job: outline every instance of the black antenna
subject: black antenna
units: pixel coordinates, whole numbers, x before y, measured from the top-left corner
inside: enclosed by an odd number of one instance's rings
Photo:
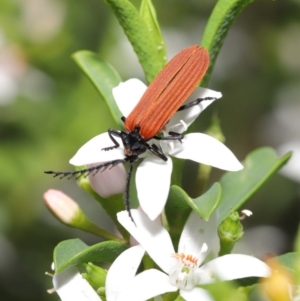
[[[75,177],[73,176],[77,176],[76,179],[80,178],[82,176],[87,177],[91,172],[95,171],[93,175],[96,175],[99,171],[102,172],[109,168],[110,169],[117,165],[121,163],[125,163],[129,160],[126,158],[123,159],[115,160],[103,163],[93,167],[88,168],[75,171],[65,171],[67,172],[61,171],[44,171],[44,173],[48,174],[52,174],[54,178],[55,177],[59,176],[61,180],[62,179],[68,176],[69,176],[68,179]]]
[[[127,175],[126,184],[126,189],[124,193],[124,204],[130,218],[135,225],[137,225],[136,224],[131,214],[130,205],[129,195],[130,183],[133,169],[134,161],[132,161],[128,158],[124,158],[103,163],[93,167],[88,168],[75,171],[44,171],[44,173],[53,175],[53,177],[58,177],[59,175],[60,179],[62,179],[66,177],[69,177],[66,179],[72,179],[75,175],[77,180],[78,179],[83,176],[83,177],[87,177],[89,175],[93,172],[95,172],[91,175],[96,175],[99,171],[102,172],[109,168],[110,169],[121,163],[125,163],[129,161],[129,170]]]

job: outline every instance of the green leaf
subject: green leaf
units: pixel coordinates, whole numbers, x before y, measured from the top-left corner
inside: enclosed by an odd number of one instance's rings
[[[63,241],[61,242],[55,247],[54,252],[54,258],[55,270],[61,272],[60,267],[71,258],[75,256],[79,253],[83,251],[89,247],[83,242],[79,239],[71,239],[69,240]]]
[[[175,301],[187,301],[180,295],[178,295],[176,299],[172,299]],[[174,295],[175,295],[175,294],[174,293]],[[164,300],[163,299],[163,301],[164,301]]]
[[[287,268],[289,271],[296,275],[299,274],[300,270],[300,252],[289,252],[291,253],[287,253],[274,258],[274,260],[278,260],[280,264]],[[273,259],[272,257],[271,262]]]
[[[55,269],[56,273],[60,273],[65,269],[71,266],[89,262],[112,263],[123,251],[127,249],[125,245],[117,242],[111,241],[102,242],[89,247],[83,242],[79,239],[72,239],[63,241],[56,246],[54,250],[54,259]]]
[[[179,296],[179,291],[175,291],[177,292],[172,292],[163,294],[161,297],[162,297],[162,301],[173,301],[177,300],[177,299]]]
[[[182,230],[187,219],[191,211],[191,209],[188,203],[190,198],[189,197],[184,190],[177,186],[171,186],[167,202],[165,208],[165,213],[168,221],[169,227],[169,232],[173,242],[174,246],[177,247]]]
[[[247,5],[255,0],[219,0],[215,6],[206,26],[202,39],[201,44],[204,47],[209,51],[210,55],[210,65],[208,70],[205,76],[201,82],[201,86],[206,87],[209,81],[211,75],[218,55],[223,45],[226,36],[231,26],[237,17]]]
[[[172,156],[173,165],[173,169],[171,177],[171,184],[173,185],[182,186],[182,169],[183,171],[185,161],[181,159],[173,157]]]
[[[205,221],[208,221],[211,215],[219,204],[221,197],[221,185],[218,183],[214,183],[210,188],[210,189],[196,199],[189,199],[191,198],[186,199],[186,200],[193,210],[197,212]]]
[[[160,61],[166,64],[166,49],[164,41],[157,18],[155,9],[151,1],[152,0],[142,0],[140,11],[140,14],[145,23],[148,28],[150,34],[157,48]]]
[[[117,18],[124,31],[132,45],[138,57],[140,63],[144,71],[148,83],[150,83],[164,66],[165,64],[165,59],[162,59],[161,51],[161,47],[157,47],[154,39],[152,34],[149,29],[142,17],[133,5],[127,0],[104,0],[104,2],[108,4]]]
[[[243,164],[245,169],[237,172],[228,172],[221,178],[220,183],[222,187],[222,194],[220,204],[218,208],[220,216],[220,221],[227,217],[230,213],[236,210],[245,204],[262,186],[270,177],[288,161],[291,156],[291,153],[286,154],[280,158],[278,158],[275,152],[272,148],[265,147],[256,150],[250,153]]]
[[[191,208],[197,212],[203,219],[207,221],[216,208],[220,200],[221,196],[221,187],[219,183],[215,183],[209,190],[199,197],[195,199],[191,199],[184,190],[179,187],[175,185],[171,186],[167,202],[165,208],[165,212],[169,227],[170,236],[171,236],[174,246],[177,247],[180,237],[183,228],[185,224],[187,219],[191,212]]]
[[[108,106],[112,115],[114,119],[118,125],[123,126],[123,122],[121,120],[122,114],[119,109],[115,101],[112,93],[112,89],[117,86],[122,80],[117,72],[110,64],[103,60],[99,58],[97,54],[89,51],[83,50],[84,51],[79,51],[73,54],[72,57],[84,73],[92,83],[100,94]]]
[[[232,281],[224,281],[222,282],[217,282],[207,285],[203,287],[212,297],[213,299],[211,300],[226,301],[231,301],[236,300],[241,301],[245,301],[249,300],[246,293],[243,289],[238,289],[238,286],[236,282]]]

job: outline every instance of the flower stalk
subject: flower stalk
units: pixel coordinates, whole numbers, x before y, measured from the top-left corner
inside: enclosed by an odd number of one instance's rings
[[[62,192],[58,190],[50,189],[43,194],[44,202],[49,211],[53,214],[53,216],[61,222],[70,227],[76,228],[93,234],[101,237],[108,240],[113,240],[122,243],[126,243],[123,239],[104,229],[91,222],[81,209],[77,203],[72,199],[68,196]]]

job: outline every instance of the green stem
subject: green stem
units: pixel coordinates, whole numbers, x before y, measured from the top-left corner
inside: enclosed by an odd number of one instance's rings
[[[198,170],[197,173],[197,177],[196,182],[197,184],[195,188],[195,195],[199,196],[202,195],[207,185],[210,175],[212,168],[212,167],[207,165],[199,164]]]
[[[228,254],[230,254],[235,244],[235,242],[225,241],[221,239],[220,240],[220,250],[218,256],[222,256]]]
[[[122,244],[126,244],[127,242],[123,239],[112,233],[98,226],[87,219],[84,222],[83,220],[83,224],[80,228],[85,231],[93,234],[103,238],[107,240],[111,240],[122,243]]]

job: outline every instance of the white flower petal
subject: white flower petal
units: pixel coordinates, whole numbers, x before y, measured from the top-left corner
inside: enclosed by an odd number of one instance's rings
[[[131,112],[140,100],[145,91],[146,91],[147,87],[144,83],[137,79],[130,79],[125,82],[120,83],[117,87],[113,88],[112,92],[116,102],[118,106],[124,117],[127,117]]]
[[[121,146],[116,149],[111,150],[107,151],[101,150],[106,147],[114,146],[114,144],[110,138],[107,132],[94,137],[81,147],[69,162],[71,164],[77,166],[85,165],[100,162],[104,162],[118,159],[122,159],[125,157],[123,147],[122,141],[118,138],[114,137]]]
[[[55,274],[53,278],[53,283],[55,290],[59,296],[62,301],[101,301],[101,299],[90,285],[87,280],[83,278],[75,267],[70,267],[59,274]]]
[[[193,133],[185,135],[182,145],[175,144],[180,147],[177,147],[169,153],[177,158],[188,159],[204,164],[210,165],[217,168],[232,171],[238,171],[244,168],[234,155],[224,144],[220,142],[216,139],[208,135],[200,133]]]
[[[172,166],[172,162],[171,157],[165,162],[161,159],[153,155],[149,155],[148,157],[144,159],[142,163],[138,166],[136,174],[136,184],[139,202],[141,207],[148,216],[152,220],[156,219],[159,214],[161,214],[166,202],[168,195],[170,186],[171,178]]]
[[[214,301],[214,300],[207,291],[201,288],[195,287],[194,289],[190,290],[182,290],[180,291],[180,295],[187,301]]]
[[[130,248],[117,257],[117,258],[113,263],[110,268],[107,274],[106,281],[106,297],[108,301],[113,301],[118,300],[118,296],[127,288],[134,278],[137,270],[141,262],[143,256],[145,252],[143,248],[139,245]]]
[[[198,265],[200,265],[206,257],[209,252],[210,248],[212,247],[212,243],[217,235],[217,215],[213,214],[208,222],[204,221],[195,211],[192,211],[185,225],[180,238],[178,249],[178,253],[182,253],[191,255],[198,258]],[[201,254],[201,249],[204,243],[206,243],[209,249],[204,253]]]
[[[258,259],[254,257],[246,255],[240,254],[229,254],[217,258],[207,263],[200,268],[200,270],[203,270],[214,276],[215,280],[225,281],[243,278],[250,277],[268,277],[271,272],[269,267],[265,263]],[[201,280],[201,284],[208,283],[203,280],[203,283]]]
[[[127,173],[125,169],[123,164],[119,164],[111,169],[106,169],[105,171],[96,173],[97,174],[91,173],[89,175],[89,180],[92,187],[94,191],[98,193],[102,198],[108,198],[109,196],[119,194],[124,192],[126,187],[126,183]],[[98,162],[93,164],[89,164],[88,167],[92,167],[98,165]]]
[[[161,224],[160,224],[155,221],[151,221],[144,212],[138,210],[132,209],[131,212],[133,218],[135,222],[135,225],[129,217],[127,211],[118,212],[117,216],[118,220],[123,226],[142,246],[146,250],[150,256],[162,270],[168,273],[171,267],[176,264],[176,260],[171,255],[175,253],[170,236],[166,229],[163,228]]]
[[[169,292],[173,292],[177,291],[177,287],[174,286],[170,283],[168,275],[165,274],[159,271],[154,269],[150,269],[138,274],[117,299],[113,300],[108,299],[108,301],[129,301],[127,300],[134,301],[144,301],[159,295]]]
[[[171,119],[169,123],[166,126],[167,131],[176,124],[178,124],[182,119],[186,124],[188,127],[199,115],[203,110],[215,101],[216,100],[206,100],[201,102],[197,105],[191,107],[191,108],[181,111],[177,112]],[[184,104],[187,104],[197,99],[197,98],[214,97],[218,99],[222,97],[222,94],[219,92],[204,88],[198,88],[194,90],[194,91],[188,99]]]

